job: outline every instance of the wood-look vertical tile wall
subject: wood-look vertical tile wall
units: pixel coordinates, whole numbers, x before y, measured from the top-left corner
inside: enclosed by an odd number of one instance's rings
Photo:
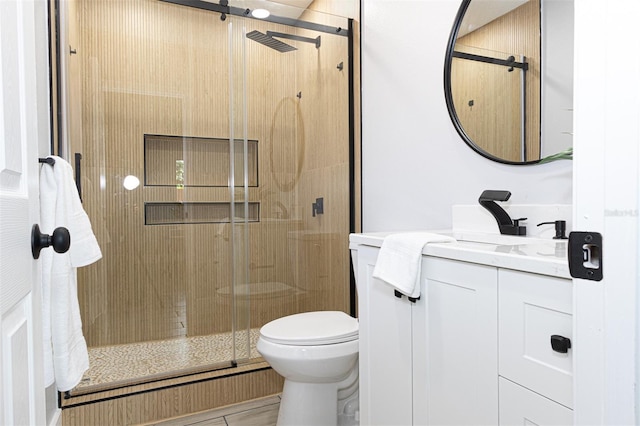
[[[77,0],[74,25],[76,54],[68,59],[77,72],[68,77],[77,84],[70,93],[70,110],[74,124],[70,137],[71,152],[82,152],[84,203],[104,255],[101,261],[79,271],[79,292],[85,336],[90,347],[231,331],[233,305],[228,293],[234,275],[237,282],[236,327],[257,327],[274,318],[301,311],[321,309],[348,310],[349,266],[348,238],[349,226],[349,158],[347,37],[321,33],[322,47],[291,41],[300,50],[282,54],[243,37],[243,32],[272,30],[316,37],[314,32],[230,16],[223,22],[217,13],[150,0],[98,1]],[[246,129],[246,138],[258,141],[258,186],[234,189],[234,200],[260,203],[260,222],[247,224],[200,224],[144,226],[145,202],[231,202],[230,189],[223,187],[140,187],[126,191],[121,184],[127,175],[144,177],[144,134],[214,138],[243,137]],[[311,203],[323,196],[325,213],[312,218]],[[263,293],[272,282],[289,285],[289,292]],[[246,124],[243,111],[244,57],[246,61]],[[229,64],[229,36],[234,50]],[[345,63],[342,72],[336,68],[339,62]]]
[[[465,130],[471,138],[480,148],[497,157],[512,161],[521,161],[521,117],[520,70],[508,72],[506,67],[459,59],[454,59],[452,67],[452,86],[456,111]],[[526,75],[525,109],[526,115],[526,161],[540,159],[540,98],[541,94],[540,65],[541,58],[540,43],[540,0],[529,0],[528,2],[484,26],[458,39],[456,46],[456,50],[488,56],[486,52],[491,51],[495,54],[515,55],[517,61],[521,61],[517,55],[524,55],[529,65]],[[469,101],[474,101],[473,106],[469,106]],[[477,47],[482,47],[482,51],[478,51]]]

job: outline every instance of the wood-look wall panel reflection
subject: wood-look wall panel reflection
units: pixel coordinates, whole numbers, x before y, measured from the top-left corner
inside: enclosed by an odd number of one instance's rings
[[[490,65],[466,60],[454,59],[452,67],[452,84],[456,110],[466,130],[470,132],[470,138],[486,151],[501,158],[512,161],[521,161],[520,136],[521,109],[520,84],[520,69],[508,72],[506,67]],[[529,0],[528,2],[484,26],[458,39],[456,45],[456,50],[488,56],[486,51],[491,51],[495,55],[514,55],[517,61],[521,61],[520,55],[524,55],[529,66],[526,76],[525,105],[526,121],[525,131],[527,160],[535,160],[540,158],[540,115],[541,75],[540,20],[540,0]],[[468,105],[469,100],[475,100],[473,107]],[[490,123],[492,118],[500,124]],[[502,133],[492,133],[499,128]],[[473,48],[482,46],[482,51]],[[482,110],[492,112],[483,114]]]
[[[72,94],[70,102],[81,115],[81,125],[71,137],[71,152],[83,152],[84,205],[104,254],[102,261],[79,270],[79,292],[84,331],[90,347],[231,331],[235,307],[236,326],[258,327],[272,319],[297,312],[324,309],[349,311],[349,192],[348,49],[346,37],[322,34],[322,46],[292,41],[300,50],[284,54],[242,37],[243,32],[271,30],[316,37],[314,32],[234,17],[221,22],[219,14],[150,0],[102,1],[78,1],[77,16],[78,41],[77,54],[70,57],[80,71],[80,89]],[[251,187],[234,189],[234,201],[259,203],[260,222],[234,225],[227,223],[145,226],[144,203],[230,203],[229,188],[208,186],[158,187],[144,186],[145,161],[144,134],[211,138],[246,137],[257,142],[257,163],[248,164]],[[205,154],[189,152],[184,156],[185,170],[203,170],[219,181],[222,163],[210,162]],[[234,273],[232,262],[246,258],[247,272],[231,291]],[[243,56],[246,60],[247,104],[246,124],[242,107]],[[325,213],[312,218],[311,205],[319,196],[325,199]],[[143,184],[129,191],[122,186],[125,176],[137,176]],[[229,75],[229,33],[233,38],[233,75]],[[236,161],[236,187],[244,177],[244,170]],[[175,165],[163,172],[168,179],[175,175]],[[202,176],[192,178],[199,184],[209,181]],[[339,62],[345,63],[342,72],[336,68]]]
[[[496,157],[512,161],[522,161],[522,117],[521,76],[522,70],[518,69],[509,72],[506,67],[482,62],[453,58],[451,70],[452,94],[458,116],[468,136],[477,146]],[[457,46],[456,51],[488,56],[495,56],[496,52],[481,51]],[[500,52],[506,57],[512,52]],[[458,84],[466,80],[471,84]]]

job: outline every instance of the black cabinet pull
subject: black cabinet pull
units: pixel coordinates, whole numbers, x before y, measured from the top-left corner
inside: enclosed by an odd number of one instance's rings
[[[67,252],[70,246],[70,233],[66,228],[62,227],[56,228],[51,235],[41,233],[38,225],[34,224],[32,228],[31,240],[32,254],[34,259],[39,259],[40,251],[44,248],[52,246],[55,252],[59,253],[63,253]]]
[[[397,290],[394,290],[394,296],[398,298],[402,298],[404,295],[404,294]],[[416,297],[416,298],[408,296],[407,295],[408,300],[413,303],[416,303],[417,300],[420,300],[420,296]]]
[[[571,339],[558,335],[552,335],[550,338],[552,349],[556,352],[563,353],[567,353],[571,346]]]

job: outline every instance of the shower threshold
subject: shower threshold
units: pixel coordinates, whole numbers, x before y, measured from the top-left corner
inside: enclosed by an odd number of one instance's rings
[[[234,358],[233,347],[233,332],[218,334],[108,346],[88,348],[90,368],[85,373],[81,382],[71,391],[71,395],[79,395],[191,374],[199,373],[204,371],[232,367]],[[250,346],[247,354],[247,330],[236,332],[236,340],[239,344],[235,356],[236,360],[259,360],[260,356],[255,348],[260,329],[252,329],[248,332]]]

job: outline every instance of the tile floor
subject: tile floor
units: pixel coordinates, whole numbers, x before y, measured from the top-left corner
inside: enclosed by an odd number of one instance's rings
[[[93,348],[89,348],[90,367],[75,390],[84,391],[94,387],[102,388],[111,385],[119,385],[135,383],[150,377],[157,378],[173,375],[177,372],[229,362],[233,359],[233,337],[231,333],[213,335],[179,338],[173,339]],[[252,359],[260,356],[255,349],[255,345],[259,336],[259,329],[252,329],[249,334],[249,354],[247,354],[247,331],[236,332],[236,359]]]
[[[259,399],[258,399],[235,405],[199,413],[179,418],[171,419],[151,424],[155,426],[275,426],[277,418],[280,401],[280,396],[273,396]]]

